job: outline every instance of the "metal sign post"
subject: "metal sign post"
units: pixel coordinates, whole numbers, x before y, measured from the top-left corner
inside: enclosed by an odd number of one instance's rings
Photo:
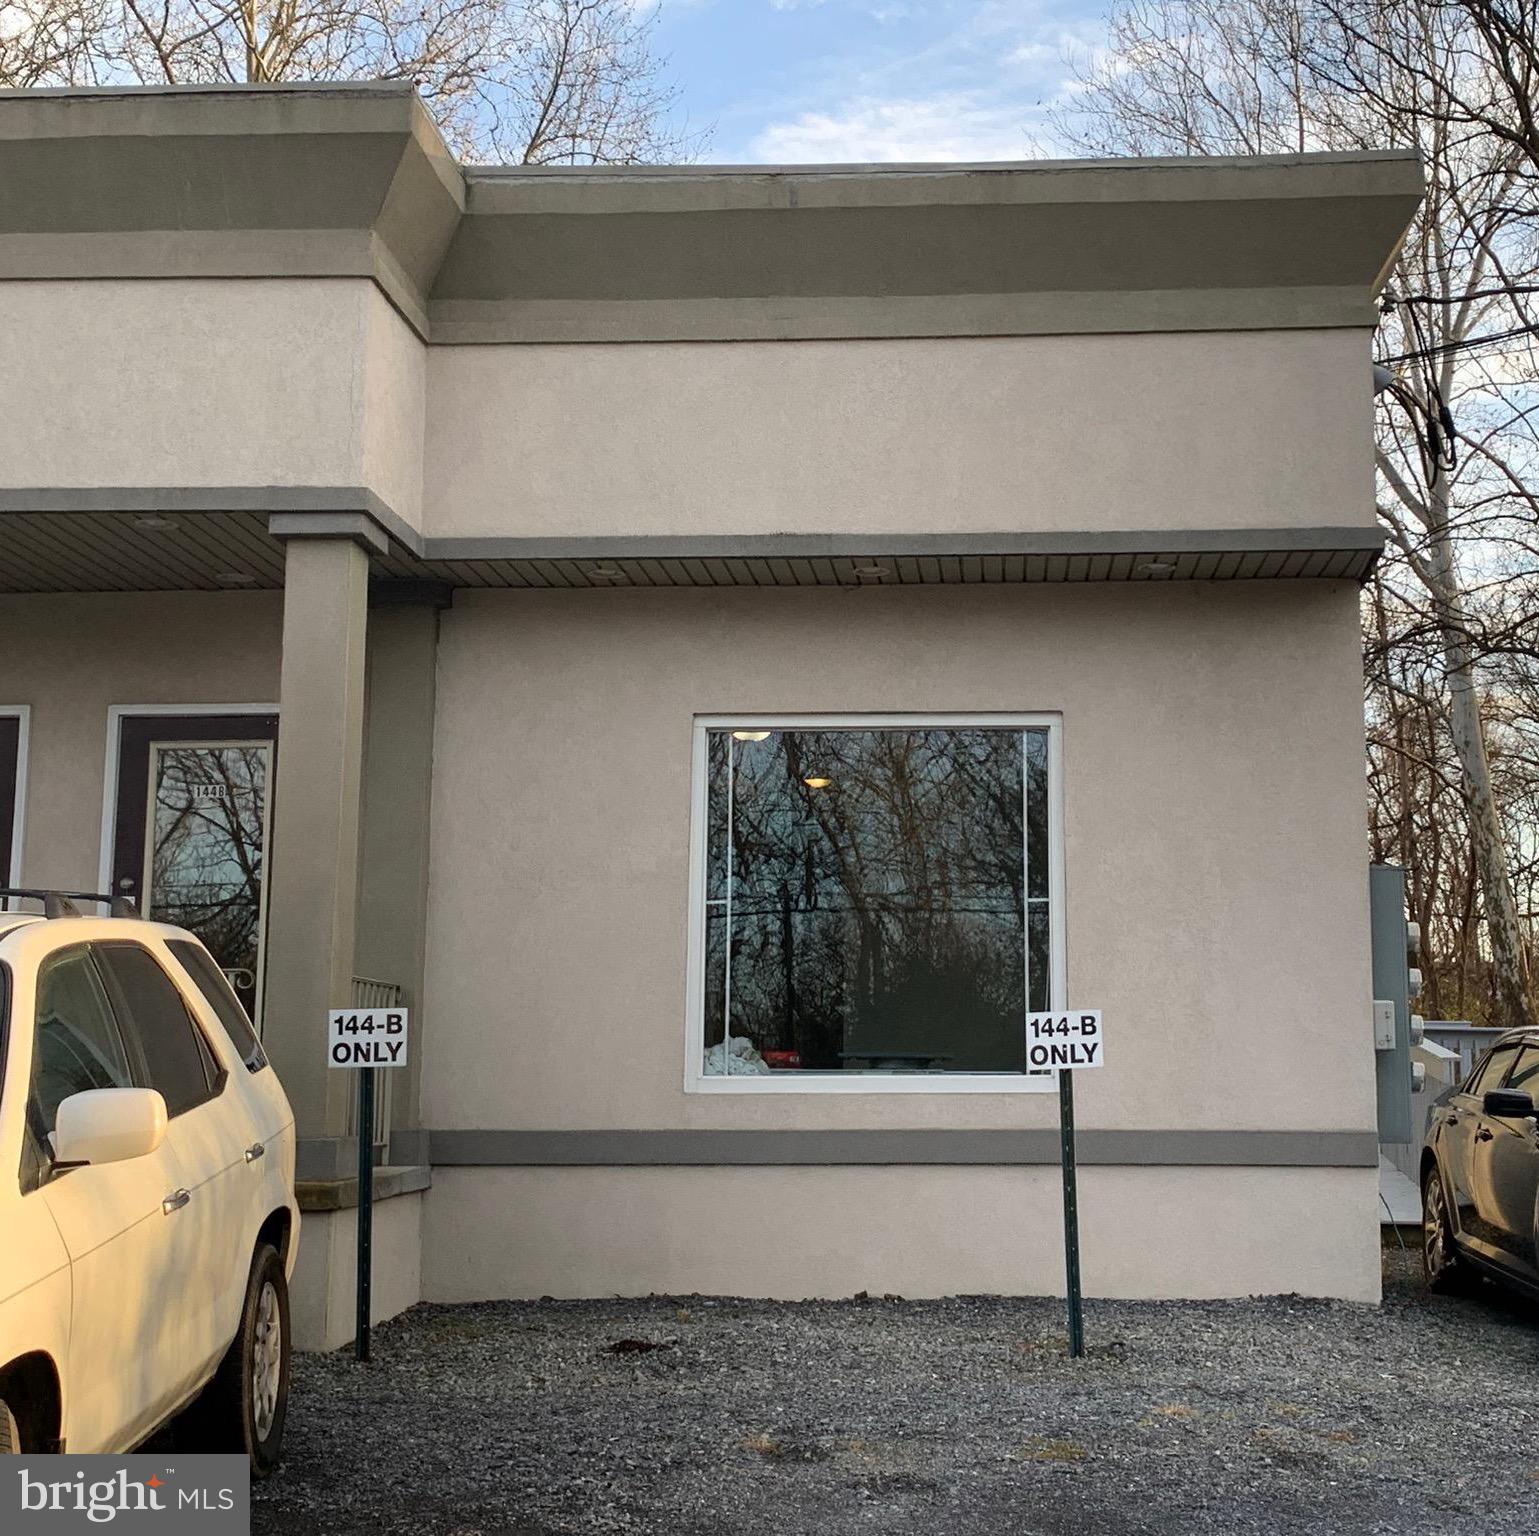
[[[409,1014],[405,1008],[335,1009],[328,1012],[328,1066],[357,1069],[358,1101],[356,1119],[358,1149],[357,1262],[355,1330],[355,1359],[366,1363],[370,1356],[373,1187],[376,1068],[407,1064]]]
[[[1071,1358],[1081,1358],[1084,1353],[1084,1340],[1077,1201],[1077,1179],[1074,1117],[1073,1071],[1066,1069],[1058,1072],[1060,1128],[1060,1153],[1062,1180],[1066,1286],[1068,1317],[1068,1345]]]
[[[1075,1071],[1101,1067],[1104,1061],[1104,1042],[1100,1010],[1073,1010],[1065,1012],[1029,1014],[1026,1022],[1027,1066],[1031,1071],[1055,1071],[1058,1080],[1060,1148],[1069,1355],[1081,1359],[1085,1353],[1079,1235],[1073,1077]]]
[[[372,1258],[373,1150],[374,1110],[374,1068],[368,1065],[357,1072],[359,1102],[357,1116],[358,1156],[357,1261],[355,1327],[355,1358],[361,1362],[369,1361],[371,1316],[370,1301]]]

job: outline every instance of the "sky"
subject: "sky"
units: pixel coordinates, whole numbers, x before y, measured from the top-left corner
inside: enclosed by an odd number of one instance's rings
[[[659,0],[653,47],[669,60],[669,75],[681,89],[678,117],[710,138],[697,158],[716,163],[1010,159],[1054,152],[1045,113],[1072,88],[1073,58],[1085,56],[1103,37],[1107,0]]]

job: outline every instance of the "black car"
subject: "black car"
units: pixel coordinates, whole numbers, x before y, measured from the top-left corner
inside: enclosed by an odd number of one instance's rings
[[[1453,1291],[1480,1270],[1539,1297],[1539,1030],[1516,1030],[1500,1036],[1463,1082],[1434,1101],[1421,1162],[1425,1273],[1430,1290]]]

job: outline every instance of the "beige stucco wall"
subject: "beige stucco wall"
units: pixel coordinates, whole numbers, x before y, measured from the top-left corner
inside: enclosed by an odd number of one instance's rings
[[[108,715],[110,705],[271,704],[277,700],[282,594],[260,593],[0,596],[0,703],[31,705],[29,765],[24,827],[23,879],[30,884],[96,890],[99,873]]]
[[[312,1351],[332,1351],[353,1340],[356,1332],[356,1271],[357,1209],[330,1212],[309,1212],[303,1215],[299,1250],[291,1287],[291,1320],[295,1348]],[[397,1315],[421,1300],[420,1269],[425,1192],[412,1192],[376,1202],[373,1219],[370,1318],[376,1324]]]
[[[411,520],[420,505],[424,349],[372,283],[364,279],[199,279],[0,282],[0,397],[8,403],[0,428],[0,485],[31,487],[370,486]]]
[[[1244,527],[1367,523],[1373,521],[1368,340],[1355,330],[886,340],[434,348],[429,351],[425,528],[432,534],[600,535],[856,531],[919,532]]]
[[[683,1085],[692,716],[698,713],[1062,711],[1064,727],[1069,1002],[1106,1010],[1109,1067],[1082,1078],[1080,1124],[1116,1128],[1370,1129],[1374,1123],[1356,587],[1302,582],[796,591],[460,593],[441,625],[425,1013],[438,1043],[423,1063],[423,1123],[434,1128],[1005,1127],[1053,1123],[1050,1096],[686,1095]]]
[[[358,482],[370,487],[412,526],[420,526],[423,488],[424,417],[426,393],[427,347],[379,291],[371,286],[367,291],[358,384],[361,393],[358,448],[359,462]]]
[[[423,1214],[422,1296],[428,1301],[468,1301],[498,1297],[713,1294],[798,1298],[893,1292],[912,1298],[952,1294],[1063,1294],[1061,1191],[1056,1168],[522,1168],[438,1170]],[[1083,1278],[1087,1295],[1154,1298],[1296,1293],[1378,1301],[1380,1265],[1375,1169],[1092,1167],[1080,1171]]]

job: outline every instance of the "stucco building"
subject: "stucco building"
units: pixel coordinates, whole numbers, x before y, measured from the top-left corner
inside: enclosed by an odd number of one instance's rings
[[[1103,1008],[1109,1063],[1078,1085],[1086,1289],[1096,1295],[1379,1292],[1357,593],[1376,557],[1369,359],[1376,287],[1418,200],[1419,167],[1405,154],[967,166],[544,170],[456,165],[408,90],[350,86],[8,94],[0,103],[0,853],[26,883],[122,890],[205,933],[254,1010],[298,1114],[307,1215],[295,1325],[312,1344],[351,1334],[350,1075],[324,1065],[324,1011],[359,995],[401,996],[414,1012],[412,1064],[386,1081],[375,1295],[381,1313],[423,1299],[689,1291],[779,1295],[1057,1291],[1062,1285],[1054,1097],[1019,1069],[1026,1007]]]

